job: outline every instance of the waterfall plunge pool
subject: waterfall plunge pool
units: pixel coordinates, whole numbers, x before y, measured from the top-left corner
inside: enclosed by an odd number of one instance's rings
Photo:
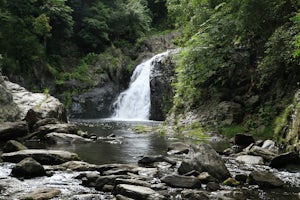
[[[105,119],[98,119],[96,120],[86,120],[74,121],[74,123],[78,124],[82,130],[97,137],[96,141],[88,143],[60,144],[52,145],[47,148],[52,149],[59,149],[66,150],[77,153],[81,159],[87,162],[95,164],[125,163],[132,164],[136,164],[141,157],[145,155],[166,155],[168,144],[171,142],[163,135],[154,133],[144,134],[138,134],[132,130],[138,125],[153,126],[157,126],[162,122],[150,121],[124,121]]]

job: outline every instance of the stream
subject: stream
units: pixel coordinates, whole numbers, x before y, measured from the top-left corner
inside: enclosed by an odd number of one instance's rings
[[[106,164],[113,163],[136,164],[139,159],[145,155],[167,155],[167,146],[174,141],[178,141],[190,143],[204,142],[187,138],[169,136],[156,133],[144,134],[138,134],[133,131],[133,127],[137,125],[158,126],[160,122],[146,121],[137,122],[133,121],[90,120],[83,120],[75,122],[85,131],[96,136],[99,139],[90,143],[59,144],[48,146],[47,149],[61,149],[75,152],[80,156],[82,160],[94,164]],[[52,187],[59,188],[62,192],[59,198],[54,198],[55,200],[62,199],[81,199],[76,194],[97,194],[99,199],[115,199],[111,194],[97,191],[93,188],[89,188],[82,186],[81,181],[74,178],[81,173],[69,171],[55,171],[53,175],[49,177],[44,177],[22,180],[10,177],[9,175],[14,164],[8,163],[0,163],[0,200],[17,199],[34,188]],[[261,189],[256,186],[243,186],[237,187],[221,186],[221,191],[211,192],[211,199],[224,199],[224,192],[233,191],[236,196],[230,199],[255,199],[274,200],[299,200],[300,186],[300,172],[291,173],[286,171],[278,171],[263,165],[259,166],[242,165],[236,162],[234,158],[228,157],[222,157],[226,160],[226,165],[232,176],[239,173],[248,174],[253,170],[259,168],[272,171],[279,177],[286,182],[287,186],[283,188],[273,189]],[[172,199],[177,200],[183,199],[176,194],[181,190],[169,188],[169,193],[174,193]],[[182,159],[184,155],[168,155],[178,160]],[[113,137],[106,137],[110,135],[114,133]],[[243,196],[239,196],[241,190]],[[221,147],[216,144],[212,146]]]

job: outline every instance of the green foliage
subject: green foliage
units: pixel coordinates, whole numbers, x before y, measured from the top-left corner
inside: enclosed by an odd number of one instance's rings
[[[300,55],[300,30],[299,32],[300,26],[300,12],[298,12],[296,16],[293,19],[296,24],[297,29],[298,27],[298,32],[296,36],[295,42],[294,43],[296,47],[296,49],[293,55],[294,55],[295,58],[298,58]]]
[[[299,59],[293,57],[293,52],[295,52],[294,40],[291,38],[295,38],[296,35],[299,34],[299,30],[295,26],[291,26],[289,22],[283,26],[279,27],[268,40],[266,47],[265,56],[259,64],[258,67],[258,71],[260,79],[259,87],[268,89],[268,86],[273,85],[276,80],[277,83],[284,82],[289,82],[295,84],[300,81],[299,76],[296,75],[300,73],[299,64],[300,64]]]
[[[226,125],[228,126],[224,126],[220,128],[220,133],[228,138],[232,138],[233,137],[237,134],[239,133],[243,133],[247,132],[247,129],[244,127],[240,125]]]
[[[152,19],[151,20],[149,8],[148,9],[145,1],[139,0],[129,0],[126,2],[119,2],[116,6],[117,9],[112,12],[109,24],[112,31],[111,33],[112,39],[116,41],[125,40],[133,43],[147,31],[149,32]]]
[[[287,130],[289,123],[289,118],[291,115],[293,111],[293,107],[291,106],[289,106],[275,119],[274,138],[275,140],[276,138],[277,142],[282,143],[283,141],[284,134]]]

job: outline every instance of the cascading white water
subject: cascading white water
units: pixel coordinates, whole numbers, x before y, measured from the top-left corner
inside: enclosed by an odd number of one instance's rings
[[[151,103],[150,96],[150,77],[151,69],[155,61],[159,61],[169,53],[165,52],[155,56],[148,60],[138,65],[134,71],[130,81],[129,88],[125,91],[120,94],[117,99],[113,104],[114,112],[112,118],[127,120],[147,120],[149,119]]]

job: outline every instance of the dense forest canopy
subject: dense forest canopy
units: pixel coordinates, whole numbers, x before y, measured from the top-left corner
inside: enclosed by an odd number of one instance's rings
[[[48,73],[58,79],[58,73],[64,73],[67,71],[74,71],[80,61],[73,62],[73,59],[82,58],[91,53],[100,53],[113,46],[120,48],[133,45],[137,39],[143,36],[152,26],[160,23],[164,23],[167,13],[164,1],[150,0],[128,0],[124,1],[120,0],[91,0],[87,1],[75,0],[31,0],[27,1],[13,0],[0,0],[0,43],[1,67],[4,74],[8,75],[12,75],[32,76],[25,79],[38,79],[39,75],[34,71]]]

